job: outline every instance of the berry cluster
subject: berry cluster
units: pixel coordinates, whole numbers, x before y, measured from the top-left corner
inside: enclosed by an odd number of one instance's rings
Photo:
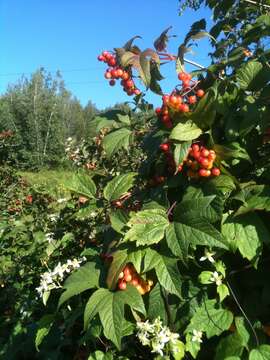
[[[151,290],[152,284],[153,286],[153,281],[149,280],[144,280],[137,272],[132,264],[127,264],[124,268],[122,272],[119,274],[118,287],[121,290],[125,290],[128,283],[136,287],[136,288],[142,296],[143,295]]]
[[[181,172],[185,164],[187,171],[187,176],[191,178],[207,177],[212,176],[220,176],[220,170],[218,167],[214,167],[214,162],[216,158],[216,154],[214,150],[210,150],[203,146],[198,144],[199,143],[194,143],[189,150],[188,156],[178,167],[177,172]],[[173,174],[176,170],[176,167],[173,155],[170,151],[170,143],[167,142],[160,145],[160,149],[165,155],[167,159],[168,167],[168,172]]]
[[[161,107],[156,108],[156,113],[160,118],[162,122],[166,128],[172,128],[172,119],[171,114],[172,112],[187,113],[190,111],[190,106],[196,103],[198,98],[204,97],[204,91],[201,89],[197,89],[198,82],[193,81],[191,75],[187,73],[182,72],[177,76],[182,82],[181,88],[179,89],[176,87],[170,95],[163,95],[162,100],[163,103]]]
[[[204,177],[215,176],[220,176],[220,170],[218,167],[214,167],[214,162],[216,158],[216,154],[214,150],[210,150],[205,147],[195,143],[190,148],[187,160],[185,162],[188,168],[187,175],[192,178]]]
[[[104,75],[105,78],[109,80],[109,84],[113,87],[116,83],[116,80],[121,79],[121,84],[123,88],[123,89],[129,96],[136,95],[140,95],[141,91],[137,88],[132,77],[132,72],[130,67],[127,71],[118,64],[117,63],[117,59],[115,55],[107,51],[103,51],[101,55],[98,56],[98,60],[104,62],[110,66],[106,71]]]

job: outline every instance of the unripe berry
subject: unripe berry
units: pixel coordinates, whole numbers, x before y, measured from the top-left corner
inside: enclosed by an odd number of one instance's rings
[[[146,292],[144,288],[139,284],[136,286],[136,288],[142,296],[143,295],[146,293]]]
[[[204,96],[205,93],[204,90],[200,89],[198,89],[196,93],[199,98],[200,96],[200,98]]]
[[[191,104],[195,104],[197,100],[196,96],[192,95],[194,96],[190,96],[188,99],[189,103]]]
[[[124,279],[126,282],[130,282],[132,279],[132,275],[130,274],[126,274],[124,275]]]
[[[199,175],[202,177],[209,177],[211,175],[211,171],[206,169],[200,169],[199,171]]]
[[[127,285],[126,286],[126,282],[123,280],[121,280],[118,285],[118,288],[121,290],[125,290]]]
[[[212,168],[211,172],[213,176],[219,176],[221,172],[220,173],[220,169],[215,167],[216,168]]]
[[[160,144],[160,149],[165,152],[168,152],[170,148],[169,144],[167,143],[162,143],[164,144]]]
[[[123,271],[121,272],[120,273],[118,277],[120,279],[122,279],[124,276],[124,272]]]

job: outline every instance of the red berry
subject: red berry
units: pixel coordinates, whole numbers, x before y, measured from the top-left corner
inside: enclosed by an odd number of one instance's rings
[[[124,71],[122,77],[123,80],[128,80],[130,76],[129,76],[128,72]]]
[[[201,156],[206,157],[206,159],[209,155],[209,150],[204,148],[201,150]]]
[[[192,150],[196,152],[200,151],[200,146],[197,144],[192,144]]]
[[[220,174],[221,173],[219,168],[213,167],[215,168],[212,168],[211,172],[213,176],[219,176]]]
[[[208,168],[209,164],[209,160],[207,158],[202,157],[200,158],[199,159],[199,163],[203,166],[201,167]]]
[[[135,89],[134,92],[134,94],[138,96],[139,94],[140,96],[141,92],[139,89]]]
[[[139,284],[139,280],[138,277],[134,277],[131,281],[131,283],[133,286],[137,286]]]
[[[197,100],[196,96],[192,95],[194,96],[190,96],[188,99],[189,103],[191,104],[195,104]]]
[[[118,69],[117,71],[117,75],[118,77],[122,77],[123,75],[123,70],[122,69]]]
[[[186,78],[187,74],[185,72],[181,72],[178,74],[178,78],[180,81],[184,81]]]
[[[177,96],[173,95],[171,95],[169,99],[170,104],[172,105],[176,105],[178,102]]]
[[[118,74],[116,69],[112,69],[114,70],[111,70],[111,76],[114,78],[118,77]]]
[[[210,152],[213,150],[210,150],[209,153],[208,158],[210,161],[214,161],[216,159],[216,155],[215,152]]]
[[[179,165],[177,169],[179,173],[180,172],[182,171],[182,165]]]
[[[163,104],[168,105],[170,97],[169,95],[163,95],[162,99],[163,103]]]
[[[105,57],[103,55],[99,55],[98,57],[98,61],[105,61]]]
[[[200,169],[199,171],[199,175],[202,177],[209,177],[211,175],[211,171],[206,169]]]
[[[186,88],[190,87],[190,81],[188,80],[184,80],[182,83],[183,87]]]
[[[192,78],[192,76],[188,73],[186,73],[186,80],[189,80],[189,82]]]
[[[185,113],[189,112],[189,106],[186,104],[181,104],[179,107],[179,109],[180,111]]]
[[[113,80],[110,80],[109,84],[111,85],[109,86],[114,86],[116,82],[114,82],[116,81],[112,79]]]
[[[203,97],[205,93],[204,90],[200,89],[199,90],[198,89],[196,93],[198,97]]]
[[[162,117],[162,121],[165,123],[170,121],[170,116],[168,115],[163,115]]]
[[[116,59],[115,58],[111,58],[108,60],[108,64],[111,66],[115,66],[116,64]]]
[[[106,58],[109,57],[110,57],[110,53],[107,51],[103,51],[102,54],[102,56]]]
[[[123,280],[121,280],[118,285],[119,289],[121,290],[125,290],[127,285],[126,286],[126,282]]]
[[[125,83],[128,88],[130,88],[134,86],[134,83],[132,79],[130,79],[125,82],[127,83]]]
[[[161,114],[162,109],[159,107],[155,109],[156,114],[159,115]]]
[[[112,77],[112,76],[111,72],[107,71],[104,75],[105,78],[107,79],[111,79]]]
[[[170,148],[169,144],[168,143],[164,143],[160,145],[160,149],[165,152],[168,152]]]

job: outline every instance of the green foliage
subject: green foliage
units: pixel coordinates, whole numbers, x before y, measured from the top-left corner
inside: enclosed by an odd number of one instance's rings
[[[270,209],[269,170],[269,52],[267,40],[270,34],[268,15],[263,4],[256,6],[247,1],[244,7],[233,1],[185,1],[181,4],[195,8],[205,2],[213,11],[214,27],[208,32],[205,20],[194,23],[178,49],[178,59],[165,52],[170,28],[166,29],[154,43],[156,51],[149,49],[142,51],[134,44],[135,36],[121,48],[116,48],[117,61],[127,72],[136,71],[146,87],[161,95],[160,59],[175,60],[177,69],[183,71],[186,55],[195,41],[207,35],[213,46],[212,65],[194,73],[205,95],[185,113],[167,106],[171,122],[165,126],[161,116],[157,118],[142,94],[134,98],[134,109],[124,106],[99,113],[88,125],[83,122],[83,116],[78,118],[79,126],[62,132],[60,119],[55,122],[55,129],[45,121],[43,131],[49,130],[52,142],[43,155],[45,143],[35,125],[36,113],[42,120],[46,118],[41,99],[36,100],[35,113],[28,111],[28,96],[34,96],[37,89],[41,89],[42,98],[52,113],[53,100],[71,101],[68,94],[61,93],[60,98],[47,96],[51,85],[44,86],[44,77],[41,73],[26,86],[28,95],[21,89],[13,89],[20,101],[14,101],[21,117],[14,122],[17,127],[26,118],[26,128],[33,140],[25,153],[22,145],[15,157],[29,160],[31,151],[39,160],[36,164],[45,164],[46,156],[54,152],[54,134],[64,141],[67,135],[76,134],[77,140],[69,140],[66,155],[78,171],[34,174],[22,173],[29,179],[28,183],[9,168],[1,167],[0,272],[0,357],[4,359],[171,359],[212,359],[216,360],[269,359],[270,288],[269,283],[269,213]],[[215,151],[214,166],[221,170],[221,176],[192,176],[198,164],[187,161],[196,153],[189,147],[196,144]],[[8,147],[14,144],[3,133],[1,140],[3,159],[7,159]],[[12,108],[6,121],[11,121],[16,111]],[[82,132],[90,136],[79,144]],[[6,112],[6,97],[1,104]],[[168,149],[160,147],[161,143],[168,144]],[[92,117],[92,104],[87,110]]]

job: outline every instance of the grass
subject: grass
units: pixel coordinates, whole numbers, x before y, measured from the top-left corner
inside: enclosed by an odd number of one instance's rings
[[[29,185],[33,187],[36,191],[49,193],[50,195],[58,197],[64,197],[70,193],[66,191],[62,185],[65,180],[69,178],[73,173],[72,171],[60,169],[58,170],[49,170],[45,169],[38,172],[21,171],[19,174],[21,176],[27,181]]]

